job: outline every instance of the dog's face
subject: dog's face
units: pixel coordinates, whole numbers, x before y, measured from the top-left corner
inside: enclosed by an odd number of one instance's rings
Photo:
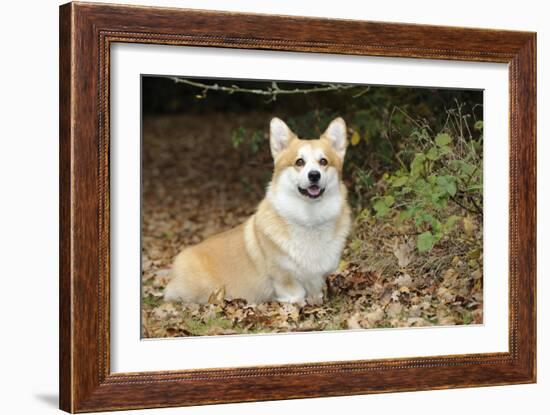
[[[278,188],[282,188],[286,192],[294,192],[301,197],[310,201],[314,201],[322,199],[324,195],[338,189],[347,143],[346,125],[342,118],[337,118],[332,121],[324,133],[317,139],[299,139],[281,119],[273,118],[270,125],[270,144],[275,166],[274,181]]]

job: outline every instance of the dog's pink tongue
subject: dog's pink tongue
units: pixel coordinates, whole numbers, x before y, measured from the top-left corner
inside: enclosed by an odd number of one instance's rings
[[[308,192],[311,196],[315,196],[319,195],[321,189],[317,186],[314,185],[307,188]]]

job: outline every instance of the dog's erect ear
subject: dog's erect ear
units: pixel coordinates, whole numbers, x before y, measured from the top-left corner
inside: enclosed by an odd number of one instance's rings
[[[343,160],[345,155],[347,144],[347,131],[345,122],[340,116],[331,122],[321,137],[327,139],[331,144],[333,148],[341,159]]]
[[[280,119],[275,117],[271,120],[270,125],[270,143],[271,153],[274,160],[275,160],[279,153],[284,150],[295,136],[288,126]]]

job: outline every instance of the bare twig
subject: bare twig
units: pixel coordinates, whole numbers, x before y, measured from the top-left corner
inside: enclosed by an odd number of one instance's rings
[[[450,199],[454,202],[459,206],[467,211],[471,213],[477,214],[481,214],[483,213],[482,209],[478,205],[474,203],[475,210],[469,207],[468,207],[462,203],[461,203],[457,197],[453,196]],[[472,202],[471,199],[470,202]]]
[[[423,232],[418,231],[417,232],[403,233],[390,233],[386,236],[390,237],[407,236],[416,236],[421,234]]]
[[[483,210],[482,209],[476,201],[474,197],[472,196],[468,196],[468,199],[470,202],[474,207],[478,214],[483,214]]]
[[[275,101],[278,95],[305,94],[327,92],[341,90],[346,90],[360,87],[356,85],[332,84],[326,84],[322,86],[302,89],[298,88],[290,89],[281,89],[276,82],[272,82],[271,86],[265,89],[245,88],[237,85],[227,86],[222,86],[218,84],[206,84],[201,82],[193,81],[189,79],[176,77],[171,77],[172,80],[177,83],[181,83],[202,89],[202,96],[206,96],[208,91],[217,91],[231,94],[236,93],[246,93],[266,96]],[[369,87],[365,88],[354,96],[362,95],[368,91]]]

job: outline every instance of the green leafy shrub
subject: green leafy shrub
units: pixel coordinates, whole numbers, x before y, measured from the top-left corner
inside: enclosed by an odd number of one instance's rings
[[[234,149],[238,149],[242,147],[246,148],[253,155],[257,154],[263,142],[265,142],[266,138],[265,134],[261,131],[256,130],[252,131],[243,127],[240,127],[232,133],[231,138],[232,145]]]
[[[413,234],[417,235],[417,249],[421,252],[429,251],[442,237],[450,232],[461,217],[451,212],[463,211],[481,216],[482,190],[482,121],[477,121],[474,125],[474,132],[469,131],[467,136],[453,128],[447,127],[441,132],[432,137],[427,128],[418,128],[411,133],[412,144],[396,155],[402,162],[401,167],[393,172],[384,174],[377,185],[381,192],[372,197],[372,207],[377,218],[391,218],[397,226],[407,224],[414,229]],[[450,208],[448,204],[455,204],[455,209]],[[450,116],[455,117],[451,111]]]

